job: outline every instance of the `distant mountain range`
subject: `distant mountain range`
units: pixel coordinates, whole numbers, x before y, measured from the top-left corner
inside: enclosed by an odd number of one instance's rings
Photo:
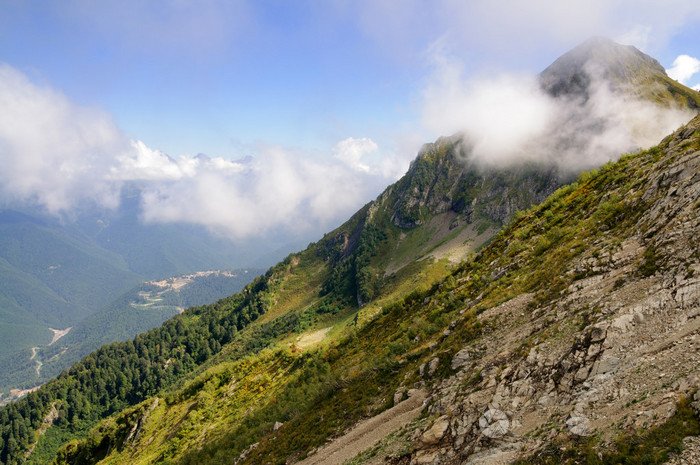
[[[213,235],[202,227],[179,224],[145,224],[139,217],[139,190],[131,189],[124,192],[120,208],[114,211],[87,211],[63,220],[32,210],[0,210],[0,390],[31,387],[57,374],[62,369],[102,343],[125,339],[159,324],[174,313],[173,308],[155,308],[146,313],[133,311],[125,302],[144,282],[213,269],[225,270],[238,269],[237,276],[225,278],[223,287],[204,294],[208,300],[184,298],[181,307],[211,302],[240,289],[263,267],[268,266],[305,242],[270,236],[237,242]],[[65,341],[81,338],[82,342],[74,341],[65,357],[51,358],[43,354],[54,335],[54,331],[69,328],[74,328]],[[35,376],[33,367],[42,357],[45,364],[41,376]],[[198,280],[214,287],[213,277]],[[182,291],[186,293],[197,286],[189,286]]]
[[[17,351],[48,343],[53,335],[48,328],[62,328],[75,325],[88,316],[96,313],[141,282],[211,269],[256,268],[268,266],[302,244],[303,240],[290,243],[274,237],[235,243],[227,239],[213,235],[202,227],[179,224],[145,224],[139,217],[138,191],[125,191],[119,210],[85,212],[64,220],[33,211],[0,210],[0,361]]]

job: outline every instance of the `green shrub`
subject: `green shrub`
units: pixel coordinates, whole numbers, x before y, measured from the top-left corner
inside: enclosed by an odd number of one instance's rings
[[[658,262],[658,258],[656,248],[652,245],[648,246],[643,255],[643,260],[639,268],[639,271],[642,276],[647,277],[654,275],[659,268]]]

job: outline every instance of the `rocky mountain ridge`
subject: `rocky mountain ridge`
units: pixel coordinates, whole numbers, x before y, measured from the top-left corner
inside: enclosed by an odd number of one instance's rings
[[[602,192],[602,198],[618,196],[627,198],[625,225],[626,234],[602,224],[589,250],[569,262],[562,271],[573,279],[546,301],[539,301],[536,293],[522,293],[501,304],[478,312],[478,319],[485,329],[483,336],[457,351],[450,361],[455,374],[433,384],[428,412],[436,419],[424,430],[415,430],[417,448],[411,455],[410,463],[511,463],[519,458],[531,456],[527,463],[546,463],[546,445],[575,437],[594,437],[609,445],[621,431],[638,431],[656,427],[673,418],[680,401],[691,399],[700,387],[700,323],[696,320],[700,310],[700,253],[696,239],[700,224],[700,118],[696,118],[686,127],[665,140],[658,151],[637,157],[633,164],[647,164],[646,172],[633,169],[628,173],[640,176],[627,188]],[[567,464],[565,455],[548,456]]]
[[[458,138],[444,138],[424,148],[407,175],[338,229],[276,265],[241,292],[211,305],[189,309],[159,327],[127,342],[105,346],[24,399],[0,411],[0,459],[10,464],[55,462],[60,464],[331,463],[580,463],[580,458],[643,455],[652,447],[658,464],[687,436],[700,435],[700,425],[688,400],[694,391],[692,367],[685,372],[674,346],[689,350],[694,320],[684,305],[697,305],[697,245],[691,241],[697,226],[697,162],[700,145],[699,118],[652,149],[625,156],[551,193],[562,181],[555,171],[527,165],[492,172],[471,164]],[[673,364],[674,371],[655,372],[653,356]],[[620,449],[617,435],[624,434],[637,449]],[[459,247],[458,262],[442,252]],[[664,334],[678,336],[676,345],[665,344]]]

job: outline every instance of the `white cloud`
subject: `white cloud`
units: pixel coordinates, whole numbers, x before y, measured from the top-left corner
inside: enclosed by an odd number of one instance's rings
[[[651,102],[620,91],[611,89],[607,82],[592,74],[592,82],[589,88],[589,99],[583,103],[578,101],[558,101],[557,115],[542,146],[539,141],[533,142],[532,151],[540,156],[554,158],[562,167],[576,171],[593,168],[614,159],[625,153],[649,147],[659,143],[661,139],[690,120],[696,113],[686,109],[661,107]]]
[[[155,222],[179,222],[199,224],[233,238],[240,238],[273,230],[321,230],[333,222],[344,218],[370,199],[406,169],[407,163],[392,155],[384,156],[375,142],[368,138],[347,138],[338,142],[325,159],[313,159],[307,154],[276,147],[261,147],[256,156],[237,161],[203,155],[172,157],[137,140],[131,140],[119,130],[107,114],[76,105],[62,94],[48,87],[34,84],[24,75],[8,65],[0,65],[0,202],[10,206],[37,205],[56,215],[69,214],[85,203],[108,208],[117,208],[122,186],[128,182],[137,182],[142,192],[142,211],[144,220]]]
[[[141,141],[132,141],[131,146],[132,150],[116,156],[119,162],[119,166],[113,166],[111,170],[111,178],[117,180],[154,180],[179,179],[183,177],[188,169],[187,163],[181,167],[174,160],[164,153],[150,148]]]
[[[480,79],[468,79],[464,76],[463,66],[457,61],[439,54],[435,59],[436,66],[435,71],[423,94],[423,122],[435,137],[445,134],[464,133],[481,157],[497,164],[505,157],[510,160],[518,147],[523,148],[525,143],[535,137],[541,137],[550,126],[555,115],[555,102],[543,97],[534,76],[503,75]]]
[[[337,143],[333,151],[336,158],[342,161],[355,170],[366,173],[370,172],[370,166],[362,159],[367,155],[377,151],[378,147],[374,141],[368,138],[361,138],[359,139],[350,137]]]
[[[681,83],[685,84],[696,74],[700,72],[700,60],[694,57],[687,55],[679,55],[674,61],[672,67],[666,70],[669,77],[678,81]]]
[[[142,198],[143,218],[149,222],[185,222],[203,225],[222,235],[234,238],[242,238],[265,233],[273,229],[295,232],[326,228],[347,217],[405,172],[409,161],[392,155],[383,155],[374,141],[368,138],[350,138],[339,141],[332,150],[333,156],[323,160],[312,159],[305,154],[278,147],[261,147],[254,158],[242,163],[200,156],[190,159],[181,158],[176,161],[158,152],[155,156],[157,163],[143,163],[147,166],[158,165],[157,173],[174,173],[169,177],[163,176],[145,185]],[[194,165],[192,173],[183,174],[182,166],[189,166],[192,160]],[[151,172],[141,167],[139,172]],[[136,175],[131,174],[129,179],[137,179]]]
[[[210,164],[200,166],[196,175],[171,182],[149,184],[143,195],[143,212],[145,221],[160,222],[186,222],[204,225],[222,234],[236,238],[240,238],[262,233],[275,228],[297,231],[320,225],[326,226],[331,222],[347,216],[377,193],[378,188],[386,183],[386,179],[371,175],[342,163],[313,161],[278,147],[265,148],[258,156],[240,170],[221,170]]]
[[[141,141],[130,141],[131,150],[119,154],[116,158],[117,164],[110,169],[110,179],[125,181],[155,181],[178,180],[183,178],[196,176],[199,170],[205,167],[224,173],[237,173],[244,170],[243,164],[218,157],[210,157],[201,154],[193,157],[184,155],[175,159],[160,151],[151,148]]]
[[[109,116],[99,111],[75,105],[62,94],[47,87],[33,84],[24,75],[8,65],[0,64],[0,162],[0,192],[5,202],[26,203],[36,203],[57,214],[69,210],[79,201],[87,200],[106,207],[115,207],[118,202],[119,186],[107,181],[115,154],[120,154],[129,149],[129,144],[113,123]]]

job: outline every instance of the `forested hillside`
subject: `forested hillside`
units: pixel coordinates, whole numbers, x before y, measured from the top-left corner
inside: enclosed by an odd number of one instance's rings
[[[239,244],[213,234],[202,227],[174,224],[164,225],[144,223],[140,217],[138,190],[124,192],[121,207],[113,211],[87,211],[73,218],[54,217],[40,211],[0,210],[0,324],[0,364],[10,366],[16,361],[29,364],[30,347],[46,346],[52,339],[50,328],[61,330],[71,327],[98,313],[104,314],[115,301],[144,281],[165,278],[203,270],[266,267],[276,262],[299,245],[284,238],[266,237],[254,248],[247,241]]]

